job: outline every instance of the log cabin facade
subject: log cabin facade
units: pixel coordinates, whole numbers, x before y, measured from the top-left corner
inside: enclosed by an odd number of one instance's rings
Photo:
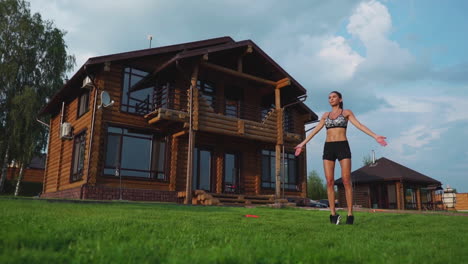
[[[374,162],[364,166],[352,172],[351,177],[353,189],[353,204],[365,208],[370,208],[408,210],[433,210],[440,209],[442,204],[435,191],[441,186],[441,182],[388,159],[383,157]],[[342,177],[334,182],[338,189],[338,198],[340,207],[346,207],[346,198]]]
[[[306,90],[255,44],[249,40],[237,42],[228,37],[212,39],[92,58],[88,60],[43,109],[41,113],[51,115],[47,163],[42,197],[57,197],[83,199],[105,199],[144,200],[195,203],[206,200],[206,204],[219,204],[221,200],[241,200],[247,196],[278,198],[280,189],[284,189],[283,195],[306,197],[306,156],[294,157],[294,148],[305,136],[304,125],[317,120],[317,115],[299,99],[306,94]],[[101,101],[103,91],[114,101],[110,106]],[[69,134],[64,124],[72,128]]]

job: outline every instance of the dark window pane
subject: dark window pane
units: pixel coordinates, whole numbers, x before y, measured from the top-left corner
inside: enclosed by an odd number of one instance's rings
[[[270,175],[269,168],[270,170],[269,163],[269,157],[267,156],[262,156],[262,181],[267,182],[271,181],[270,180]]]
[[[234,184],[235,182],[236,165],[235,162],[235,155],[231,154],[226,154],[225,157],[225,184]]]
[[[89,92],[85,92],[80,96],[78,110],[78,117],[82,116],[85,113],[89,110]]]
[[[127,104],[128,106],[128,96],[129,86],[130,74],[126,73],[124,75],[124,79],[122,91],[122,95],[121,110],[126,112],[128,109]]]
[[[276,167],[275,163],[276,165],[275,157],[270,157],[270,180],[272,183],[276,183]]]
[[[145,170],[149,171],[150,167],[151,146],[149,140],[130,137],[124,136],[123,138],[122,147],[121,168],[132,169]]]
[[[290,159],[288,163],[288,175],[287,179],[289,179],[285,182],[292,184],[296,184],[297,175],[296,170],[296,161],[294,159]]]
[[[152,171],[154,171],[157,179],[160,177],[160,174],[164,175],[165,153],[165,142],[156,140],[153,143],[153,148],[152,167]]]
[[[122,136],[116,135],[108,135],[107,144],[106,155],[105,166],[108,167],[118,167],[118,162],[117,164],[120,148],[120,137]]]
[[[138,70],[139,69],[132,68],[132,74],[137,75],[144,77],[148,75],[148,73],[144,71]]]
[[[107,131],[109,132],[121,134],[123,130],[122,128],[112,127],[108,127]]]
[[[104,168],[104,174],[107,175],[113,175],[114,177],[115,173],[115,169],[110,169],[106,168],[105,170]]]
[[[210,186],[211,168],[211,153],[208,151],[200,151],[200,189],[206,190],[210,190]]]

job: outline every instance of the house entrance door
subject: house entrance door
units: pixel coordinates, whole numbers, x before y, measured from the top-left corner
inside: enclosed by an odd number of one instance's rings
[[[240,183],[240,179],[239,160],[238,154],[232,153],[225,153],[224,160],[224,167],[223,188],[223,192],[226,193],[239,193],[240,191],[239,187]]]
[[[195,148],[194,151],[193,177],[193,190],[204,190],[212,193],[212,184],[211,180],[212,174],[212,153],[210,150]]]

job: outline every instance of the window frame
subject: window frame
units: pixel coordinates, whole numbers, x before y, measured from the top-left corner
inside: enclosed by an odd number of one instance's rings
[[[77,182],[83,180],[84,170],[85,170],[86,150],[86,135],[87,129],[84,129],[75,135],[73,139],[72,158],[71,162],[70,175],[70,183]],[[79,164],[80,160],[76,160],[76,153],[77,143],[81,145],[78,146],[83,147],[82,153],[80,150],[78,150],[83,156],[82,160],[83,166],[81,169],[80,171],[79,167],[75,173],[75,166],[78,161]],[[79,140],[82,142],[77,142],[77,140]]]
[[[275,172],[271,170],[272,162],[276,162],[276,154],[275,150],[267,149],[262,149],[260,153],[261,157],[261,189],[267,189],[271,190],[276,188],[276,178]],[[294,179],[295,183],[292,185],[296,186],[294,188],[290,187],[284,181],[282,184],[282,189],[284,184],[284,189],[290,191],[299,191],[299,159],[295,155],[293,159],[295,162],[295,172]],[[265,169],[264,158],[266,156],[268,156],[268,166],[266,167],[270,175],[270,181],[264,181],[264,167]],[[288,163],[288,170],[289,168],[289,160],[293,160],[287,156],[294,155],[292,152],[285,152],[286,156],[284,160]],[[289,172],[287,172],[288,178],[288,183],[290,178]],[[263,154],[266,150],[269,154]],[[269,186],[265,186],[265,184],[269,184]]]
[[[102,168],[101,172],[103,177],[115,179],[116,178],[115,174],[106,174],[106,170],[112,169],[115,171],[116,167],[106,167],[107,152],[109,141],[109,135],[120,135],[119,142],[120,140],[118,151],[118,157],[117,165],[118,163],[119,174],[122,174],[122,170],[126,171],[147,172],[149,173],[149,177],[121,175],[122,179],[135,180],[150,181],[165,182],[169,182],[168,172],[167,169],[169,168],[168,163],[168,154],[169,149],[168,144],[168,138],[162,135],[160,135],[154,131],[145,129],[128,126],[123,126],[120,124],[116,124],[108,123],[105,127],[105,131],[104,158],[102,164]],[[150,137],[151,150],[149,162],[150,162],[149,166],[150,170],[143,170],[126,168],[122,168],[121,164],[122,160],[122,147],[123,137],[139,138],[144,139],[148,139]],[[154,147],[156,140],[164,143],[163,166],[163,170],[159,171],[153,170]],[[147,137],[140,137],[133,135],[125,135],[123,129],[134,130],[135,134],[143,134],[149,136]],[[109,132],[108,130],[110,127],[120,129],[122,129],[122,133]],[[164,177],[163,179],[158,179],[158,176],[161,171]]]
[[[78,98],[77,113],[77,118],[75,119],[78,119],[87,113],[90,109],[90,90],[87,89],[83,89],[87,91],[82,92]],[[86,95],[86,99],[85,110],[80,112],[82,104],[82,100],[84,95]]]

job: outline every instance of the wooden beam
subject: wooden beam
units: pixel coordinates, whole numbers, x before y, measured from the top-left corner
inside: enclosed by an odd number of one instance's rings
[[[252,45],[248,45],[246,50],[245,53],[252,53],[253,52],[253,48]]]
[[[174,138],[175,138],[188,134],[188,131],[184,130],[185,131],[181,131],[176,133],[171,136]]]
[[[291,85],[291,80],[289,78],[285,78],[277,82],[276,87],[278,89],[280,89],[287,86]]]
[[[201,66],[214,70],[218,71],[238,77],[242,78],[261,83],[276,87],[276,82],[259,77],[244,73],[241,73],[237,71],[221,66],[206,62],[201,62]]]

